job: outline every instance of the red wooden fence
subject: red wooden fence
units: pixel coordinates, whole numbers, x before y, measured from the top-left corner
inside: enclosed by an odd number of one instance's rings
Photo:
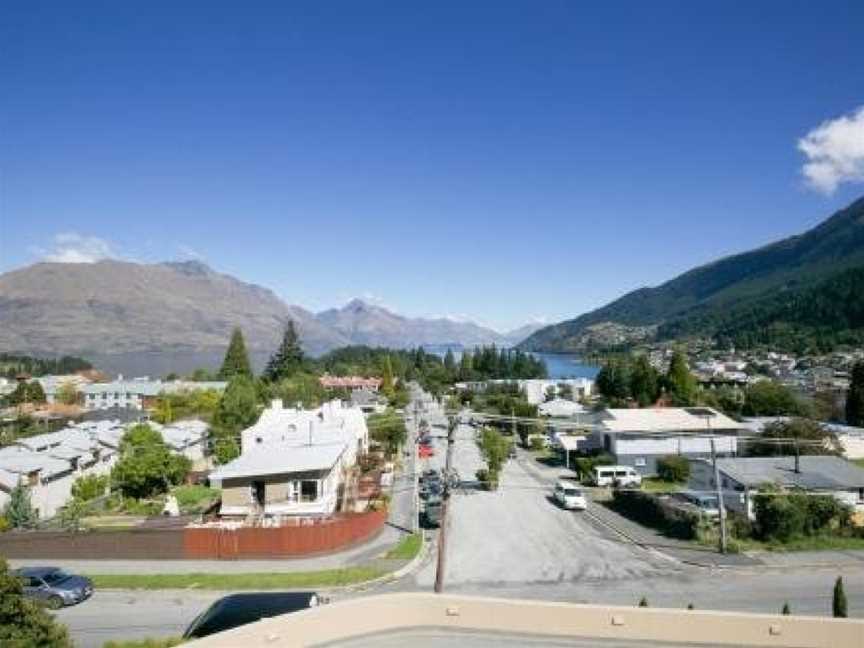
[[[190,559],[219,559],[297,557],[331,552],[345,548],[370,538],[382,529],[388,515],[385,510],[364,513],[343,515],[309,525],[268,528],[240,528],[235,530],[210,527],[188,528],[184,530],[184,557]]]

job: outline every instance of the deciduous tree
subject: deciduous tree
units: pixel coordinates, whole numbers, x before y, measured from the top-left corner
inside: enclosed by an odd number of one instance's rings
[[[112,485],[121,491],[125,496],[137,499],[150,497],[167,491],[171,485],[179,484],[190,470],[190,461],[182,455],[173,454],[163,441],[160,434],[145,424],[140,424],[129,429],[121,440],[120,449],[121,457],[111,472]]]

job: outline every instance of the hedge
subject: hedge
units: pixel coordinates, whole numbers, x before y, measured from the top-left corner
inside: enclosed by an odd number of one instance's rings
[[[641,491],[631,490],[615,490],[613,494],[611,506],[617,512],[629,518],[646,526],[657,529],[668,536],[686,540],[692,540],[697,538],[699,528],[701,520],[699,515],[678,508],[664,502],[653,494]]]

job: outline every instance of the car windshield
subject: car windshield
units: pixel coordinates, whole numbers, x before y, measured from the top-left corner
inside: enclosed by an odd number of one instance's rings
[[[57,570],[47,574],[43,576],[43,580],[48,584],[54,584],[59,582],[68,578],[68,574],[61,570]]]
[[[572,488],[569,488],[565,489],[565,495],[570,496],[581,496],[581,492],[577,489]]]

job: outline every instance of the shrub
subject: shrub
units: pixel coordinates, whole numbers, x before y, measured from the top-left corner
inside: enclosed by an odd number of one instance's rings
[[[614,490],[611,505],[613,509],[625,516],[644,525],[657,529],[669,536],[687,540],[691,540],[697,537],[701,521],[700,515],[679,509],[663,502],[658,498],[650,493],[628,490]]]
[[[768,492],[756,496],[754,503],[754,511],[758,535],[762,540],[769,541],[786,542],[798,536],[812,536],[839,529],[848,529],[850,525],[851,508],[831,496],[799,493]]]
[[[81,501],[89,501],[104,495],[108,485],[108,476],[87,475],[78,478],[73,484],[71,488],[71,496]]]
[[[72,644],[63,625],[55,621],[51,615],[34,601],[27,598],[23,595],[21,580],[9,573],[5,560],[0,559],[0,645],[12,647],[49,646],[53,648],[71,648]]]
[[[542,437],[535,436],[530,438],[530,446],[531,450],[536,451],[542,451],[545,447],[544,441]]]
[[[690,463],[685,457],[677,455],[669,455],[657,459],[657,472],[660,479],[667,482],[673,483],[684,482],[690,477]]]

